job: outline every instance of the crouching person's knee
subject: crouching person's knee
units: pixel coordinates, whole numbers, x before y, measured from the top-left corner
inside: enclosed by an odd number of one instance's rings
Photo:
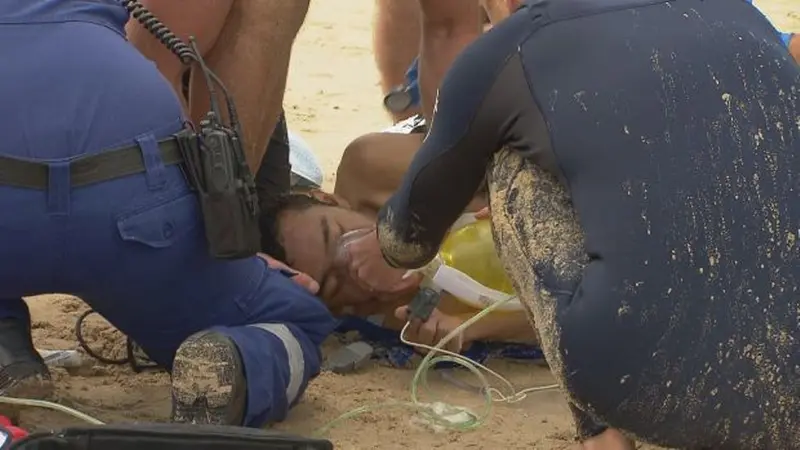
[[[376,153],[381,151],[381,141],[383,138],[383,133],[371,133],[359,137],[352,141],[345,149],[337,171],[337,179],[347,180],[351,180],[363,177],[365,173],[369,173],[370,168],[375,164]]]

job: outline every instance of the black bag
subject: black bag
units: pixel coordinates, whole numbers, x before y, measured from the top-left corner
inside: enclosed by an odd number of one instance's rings
[[[181,424],[122,424],[116,425],[74,427],[48,433],[33,434],[8,446],[0,444],[0,450],[202,450],[333,450],[333,444],[326,440],[306,438],[278,432],[240,427]]]

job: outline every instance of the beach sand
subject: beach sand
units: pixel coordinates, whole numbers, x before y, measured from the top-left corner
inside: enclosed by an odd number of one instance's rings
[[[325,170],[327,187],[331,187],[337,163],[345,146],[356,136],[387,127],[388,119],[383,111],[371,49],[371,26],[373,2],[369,0],[315,0],[295,47],[285,104],[290,128],[307,140],[317,152]],[[480,428],[471,432],[434,431],[414,420],[411,410],[384,408],[343,422],[327,435],[340,449],[405,449],[409,448],[472,449],[563,449],[572,443],[571,420],[561,394],[555,390],[532,394],[525,400],[512,405],[497,405],[488,421]],[[59,370],[55,371],[58,401],[109,422],[167,420],[169,412],[169,378],[163,373],[134,374],[129,368],[98,365],[72,374]],[[371,366],[357,374],[342,376],[324,374],[313,382],[303,400],[277,428],[301,434],[308,434],[348,410],[391,400],[409,400],[412,372]],[[76,348],[74,325],[76,317],[87,308],[77,299],[59,295],[50,295],[29,299],[34,319],[33,327],[37,348],[66,349]],[[521,387],[549,384],[552,380],[546,368],[534,364],[494,363],[494,368]],[[800,30],[800,10],[796,0],[763,0],[758,4],[782,28]],[[119,349],[125,342],[120,335],[98,319],[89,321],[86,338],[98,348]],[[454,404],[479,407],[480,399],[475,395],[441,382],[434,382],[434,394]],[[48,427],[79,423],[58,413],[31,411],[23,415],[23,422]]]

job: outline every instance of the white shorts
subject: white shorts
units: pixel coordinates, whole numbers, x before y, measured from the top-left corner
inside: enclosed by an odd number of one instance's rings
[[[426,131],[425,119],[420,114],[409,117],[383,130],[384,133],[406,134],[421,133]]]

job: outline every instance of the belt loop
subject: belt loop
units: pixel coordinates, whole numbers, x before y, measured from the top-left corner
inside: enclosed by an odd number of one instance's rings
[[[48,213],[54,215],[59,215],[64,216],[69,215],[70,211],[71,182],[70,169],[70,161],[63,161],[48,164],[47,206]]]
[[[152,133],[139,136],[135,139],[141,150],[145,171],[147,185],[150,190],[161,190],[166,184],[166,169],[163,161],[158,143]]]

